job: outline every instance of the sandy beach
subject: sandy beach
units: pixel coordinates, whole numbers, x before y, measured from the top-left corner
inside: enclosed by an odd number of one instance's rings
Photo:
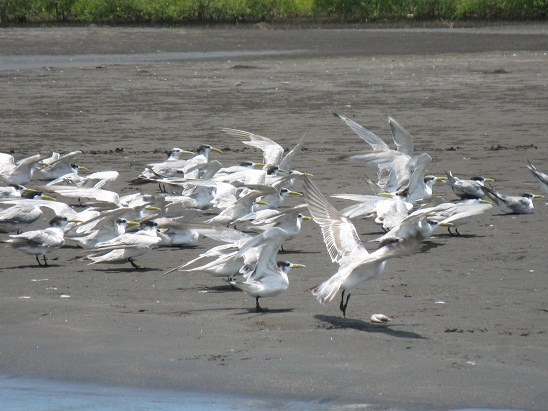
[[[547,247],[548,207],[545,199],[536,200],[533,215],[502,215],[497,208],[459,229],[461,236],[453,236],[439,227],[418,254],[389,261],[381,277],[364,283],[352,296],[345,319],[339,311],[339,298],[322,306],[306,290],[329,278],[338,269],[327,253],[318,224],[308,220],[297,238],[286,244],[282,258],[307,267],[290,272],[290,288],[283,294],[260,301],[267,311],[255,313],[255,300],[205,272],[161,274],[217,244],[205,238],[194,248],[158,248],[137,260],[143,270],[126,265],[86,265],[84,251],[71,242],[49,256],[51,267],[38,267],[34,257],[0,246],[0,374],[39,377],[133,387],[164,388],[275,399],[293,399],[338,405],[389,407],[408,410],[474,408],[541,410],[548,409],[548,312]],[[481,29],[309,30],[147,28],[0,28],[0,152],[10,153],[17,159],[40,152],[82,150],[77,162],[93,171],[116,170],[121,174],[112,189],[124,194],[135,192],[157,193],[157,184],[138,186],[128,184],[151,162],[162,161],[171,147],[194,150],[203,142],[224,150],[209,157],[231,166],[242,160],[261,161],[261,152],[219,132],[222,126],[266,135],[290,150],[304,135],[306,144],[294,167],[308,173],[325,194],[366,193],[365,180],[376,175],[374,166],[339,159],[341,155],[366,151],[369,147],[332,113],[341,113],[375,132],[394,148],[386,116],[392,116],[413,135],[416,153],[428,152],[433,160],[426,172],[440,176],[448,169],[463,179],[478,175],[494,178],[493,187],[504,194],[543,193],[526,166],[529,161],[548,174],[548,25],[486,27]],[[382,231],[372,220],[358,219],[354,223],[368,251]],[[449,200],[457,199],[449,187],[439,182],[433,192]],[[389,324],[372,324],[369,317],[377,312],[393,317]],[[297,206],[303,198],[290,197],[283,206]],[[332,199],[337,209],[351,204],[347,201]],[[28,185],[39,187],[45,182],[37,179]],[[46,218],[32,228],[46,227]]]

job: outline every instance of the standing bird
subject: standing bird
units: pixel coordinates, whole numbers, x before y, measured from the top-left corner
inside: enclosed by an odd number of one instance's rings
[[[287,237],[287,233],[281,228],[274,227],[255,237],[243,246],[235,257],[236,259],[252,247],[262,247],[255,266],[248,271],[243,270],[243,277],[231,278],[228,282],[256,299],[256,311],[259,312],[263,311],[259,304],[259,299],[263,297],[269,297],[278,295],[287,289],[289,285],[288,272],[293,268],[301,268],[305,267],[304,265],[291,263],[287,261],[276,261],[278,251]]]
[[[348,218],[341,215],[329,202],[309,178],[305,177],[304,182],[304,196],[314,220],[320,225],[327,249],[332,261],[339,263],[339,270],[330,278],[321,284],[309,290],[321,304],[331,301],[342,287],[340,309],[345,317],[350,296],[354,289],[365,280],[377,277],[384,269],[388,259],[409,254],[418,249],[420,241],[413,237],[403,240],[395,238],[381,244],[380,248],[371,254],[367,251],[361,242],[354,226]]]
[[[530,193],[526,193],[516,196],[509,196],[503,195],[492,189],[485,187],[481,187],[487,197],[500,208],[501,212],[505,214],[532,214],[534,211],[533,198],[542,198],[543,196]]]
[[[46,256],[47,253],[60,248],[64,245],[64,230],[66,225],[70,222],[81,222],[80,220],[72,219],[70,220],[66,217],[55,216],[50,222],[48,228],[41,230],[35,230],[15,235],[10,235],[10,239],[2,241],[5,243],[27,254],[35,256],[40,267],[42,265],[38,256],[43,256],[44,266],[48,267]]]

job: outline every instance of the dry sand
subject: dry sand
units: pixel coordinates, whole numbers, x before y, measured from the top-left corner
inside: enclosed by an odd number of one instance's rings
[[[451,237],[440,228],[421,254],[390,261],[381,277],[363,284],[351,299],[346,319],[341,318],[337,300],[322,307],[305,291],[335,273],[316,224],[309,221],[282,257],[308,267],[290,272],[290,288],[280,296],[263,300],[266,313],[254,313],[254,300],[206,273],[160,275],[166,270],[192,258],[215,243],[205,240],[193,249],[156,249],[138,261],[148,269],[135,270],[128,266],[89,266],[79,260],[84,251],[70,245],[52,254],[52,267],[38,268],[33,257],[0,247],[0,373],[37,376],[120,385],[166,388],[355,404],[371,403],[408,409],[441,409],[475,407],[545,410],[548,406],[547,290],[547,245],[548,205],[537,199],[534,215],[506,216],[494,211],[461,228],[462,237]],[[416,152],[429,152],[433,159],[428,171],[434,175],[450,169],[458,176],[484,175],[496,179],[495,188],[504,193],[539,192],[539,186],[526,168],[527,159],[548,173],[548,25],[459,30],[314,30],[306,31],[105,28],[0,29],[0,150],[19,158],[36,152],[82,150],[79,162],[93,171],[115,169],[122,173],[115,188],[124,194],[137,190],[155,192],[156,186],[133,187],[128,184],[149,162],[161,160],[170,147],[192,148],[205,141],[226,151],[213,157],[230,166],[242,159],[260,160],[260,152],[219,134],[219,127],[233,127],[265,135],[290,148],[305,134],[307,143],[296,168],[314,174],[314,180],[325,193],[363,193],[365,174],[374,175],[373,167],[336,159],[338,155],[366,150],[367,146],[331,112],[347,115],[389,141],[388,115],[394,116],[415,138]],[[371,221],[357,220],[356,225],[365,242],[381,233]],[[370,324],[370,315],[381,312],[394,318],[389,325]],[[448,199],[455,198],[448,187],[436,184],[434,192]],[[299,203],[292,197],[285,205]]]

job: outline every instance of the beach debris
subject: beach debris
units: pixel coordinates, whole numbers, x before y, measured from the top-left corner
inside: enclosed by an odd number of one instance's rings
[[[391,318],[383,314],[373,314],[370,319],[371,322],[374,323],[386,323],[392,320]]]

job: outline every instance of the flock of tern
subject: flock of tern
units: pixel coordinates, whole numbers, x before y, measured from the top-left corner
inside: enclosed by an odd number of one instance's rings
[[[177,271],[204,271],[226,279],[228,283],[256,299],[256,311],[263,311],[258,299],[277,295],[289,287],[288,271],[305,265],[277,259],[285,241],[298,237],[303,221],[313,219],[320,227],[329,256],[339,267],[337,272],[308,291],[321,303],[329,302],[341,291],[340,309],[345,317],[350,295],[363,281],[381,275],[389,259],[420,252],[421,242],[429,238],[438,227],[446,227],[451,235],[460,235],[459,228],[496,205],[503,214],[533,214],[533,198],[541,196],[530,193],[514,196],[503,195],[487,184],[495,181],[490,177],[457,178],[449,169],[443,177],[424,174],[433,158],[427,153],[415,153],[412,135],[392,118],[388,118],[395,150],[375,134],[347,117],[335,114],[369,146],[368,151],[344,156],[348,159],[365,163],[376,171],[377,181],[368,179],[368,194],[338,193],[331,197],[353,201],[351,206],[337,210],[323,193],[310,174],[295,170],[294,163],[304,144],[303,138],[288,152],[272,139],[236,129],[221,129],[223,134],[262,151],[262,162],[245,161],[227,167],[209,158],[210,152],[222,151],[205,143],[194,152],[173,148],[165,161],[150,164],[131,181],[132,185],[154,187],[154,194],[136,193],[124,196],[108,189],[120,174],[116,171],[100,171],[82,175],[78,173],[87,168],[76,164],[80,150],[65,154],[35,155],[16,161],[11,154],[0,153],[0,232],[4,233],[0,242],[35,257],[39,265],[48,266],[47,254],[63,247],[68,240],[81,247],[87,254],[81,259],[90,264],[129,264],[138,269],[136,258],[160,246],[195,246],[204,235],[220,244],[169,270],[164,275]],[[371,219],[385,234],[374,240],[380,244],[375,251],[368,251],[359,237],[353,222],[356,218]],[[451,187],[457,199],[446,201],[432,193],[435,182],[442,182]],[[538,181],[543,192],[548,193],[548,176],[529,163],[527,167]],[[45,210],[50,210],[55,216],[47,228],[30,230],[31,225],[42,225]],[[300,196],[305,200],[293,208],[282,204],[288,196]],[[372,321],[381,322],[389,320],[385,315],[374,315]],[[300,179],[303,189],[302,193],[292,188]]]

